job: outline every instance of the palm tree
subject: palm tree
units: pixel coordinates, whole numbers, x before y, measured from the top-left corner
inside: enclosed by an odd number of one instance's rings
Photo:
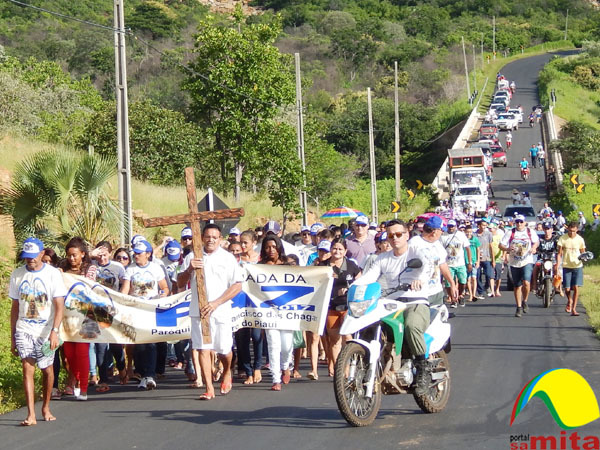
[[[114,161],[106,157],[91,155],[84,155],[70,152],[47,151],[37,153],[24,160],[16,167],[10,188],[0,193],[0,211],[13,217],[15,235],[18,243],[26,237],[35,235],[41,238],[50,246],[61,246],[73,236],[80,236],[92,243],[115,236],[118,232],[119,223],[123,216],[116,202],[108,196],[106,189],[108,181],[116,172],[116,165]]]

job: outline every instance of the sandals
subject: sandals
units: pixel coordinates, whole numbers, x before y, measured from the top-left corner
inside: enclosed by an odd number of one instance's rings
[[[230,392],[232,388],[232,383],[230,379],[228,382],[223,381],[221,384],[220,391],[222,395],[226,395]]]
[[[53,388],[51,394],[51,399],[54,400],[60,400],[62,397],[61,391],[56,388]]]
[[[193,388],[191,389],[199,388],[203,387],[203,383],[197,380],[189,384],[188,383],[188,388]]]
[[[571,314],[571,316],[578,316],[581,315],[577,312],[573,310]]]
[[[309,372],[307,375],[307,377],[311,380],[318,380],[318,374],[313,372]]]
[[[571,313],[571,306],[569,305],[567,305],[565,309],[565,312],[570,313]]]
[[[298,379],[302,378],[302,376],[300,372],[296,370],[294,370],[293,377],[294,379]]]
[[[214,393],[210,394],[206,392],[199,396],[198,400],[207,401],[212,400],[215,398],[215,394]]]
[[[100,383],[102,384],[97,385],[95,389],[96,392],[98,393],[102,393],[110,391],[110,387],[105,383]]]
[[[69,386],[66,386],[63,391],[63,394],[67,396],[72,396],[74,395],[74,391],[73,387]]]

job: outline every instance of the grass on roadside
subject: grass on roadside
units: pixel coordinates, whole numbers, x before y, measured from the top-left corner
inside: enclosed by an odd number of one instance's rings
[[[600,338],[600,292],[598,288],[600,285],[600,264],[588,265],[584,267],[584,283],[580,293],[580,300],[586,310],[588,317],[588,322],[596,334],[596,336]]]

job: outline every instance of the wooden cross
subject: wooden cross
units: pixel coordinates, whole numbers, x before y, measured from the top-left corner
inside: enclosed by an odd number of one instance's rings
[[[190,227],[192,231],[192,242],[194,257],[202,260],[203,252],[202,235],[200,221],[215,220],[240,217],[244,215],[244,210],[241,208],[219,210],[215,211],[199,212],[197,204],[194,171],[192,167],[187,167],[185,171],[186,188],[189,212],[190,213],[171,216],[166,216],[147,219],[142,220],[145,227],[169,226],[169,225],[190,223]],[[208,303],[206,294],[204,273],[203,269],[196,269],[196,286],[198,294],[199,311]],[[203,343],[207,344],[211,343],[210,326],[208,315],[201,317],[203,339]]]

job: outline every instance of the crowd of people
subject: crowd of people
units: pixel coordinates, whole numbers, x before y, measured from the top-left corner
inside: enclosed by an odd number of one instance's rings
[[[263,370],[269,369],[272,391],[279,391],[294,378],[319,379],[319,361],[325,362],[328,376],[334,376],[336,360],[348,336],[340,335],[340,328],[347,310],[347,295],[350,285],[379,281],[385,295],[391,295],[400,281],[399,277],[408,260],[416,257],[424,262],[418,276],[407,279],[416,293],[433,304],[445,302],[453,309],[490,297],[499,297],[502,275],[507,272],[513,284],[517,318],[528,312],[527,302],[534,278],[536,249],[555,248],[557,268],[562,267],[562,278],[567,299],[566,312],[576,316],[579,288],[583,284],[582,265],[577,256],[586,250],[578,221],[567,224],[545,203],[538,230],[530,229],[520,214],[504,222],[492,217],[447,221],[434,214],[406,223],[396,220],[378,224],[361,215],[339,226],[314,223],[284,237],[279,223],[271,220],[262,227],[242,231],[232,227],[225,238],[217,224],[206,224],[202,232],[203,255],[194,255],[192,247],[192,229],[184,227],[179,238],[167,237],[155,248],[141,235],[134,236],[128,248],[113,248],[109,241],[100,241],[92,247],[80,237],[69,239],[62,258],[36,238],[29,238],[23,244],[21,256],[25,264],[12,273],[8,295],[14,300],[11,313],[12,351],[22,359],[28,415],[21,425],[35,425],[33,378],[36,363],[43,373],[43,398],[42,413],[45,420],[55,420],[49,409],[50,400],[69,396],[85,402],[89,386],[99,393],[109,392],[111,382],[125,384],[135,380],[138,389],[153,390],[164,376],[167,365],[184,372],[193,388],[204,388],[200,400],[212,400],[216,397],[214,383],[220,382],[219,392],[224,396],[231,391],[236,370],[239,379],[245,386],[263,381]],[[181,341],[132,345],[66,342],[60,347],[59,330],[63,316],[66,289],[60,271],[93,279],[111,289],[139,298],[150,300],[191,289],[191,339]],[[244,279],[242,267],[249,264],[316,266],[331,266],[334,280],[323,334],[285,330],[243,328],[233,333],[231,328],[232,300],[240,291]],[[415,305],[406,312],[406,335],[417,366],[417,388],[422,388],[427,371],[423,334],[429,323],[428,306]],[[208,303],[200,309],[195,280],[197,269],[203,269]],[[211,344],[203,343],[202,319],[209,317]],[[300,360],[307,357],[310,368],[306,374],[300,373]],[[61,389],[58,384],[61,367],[67,371],[66,383]]]

